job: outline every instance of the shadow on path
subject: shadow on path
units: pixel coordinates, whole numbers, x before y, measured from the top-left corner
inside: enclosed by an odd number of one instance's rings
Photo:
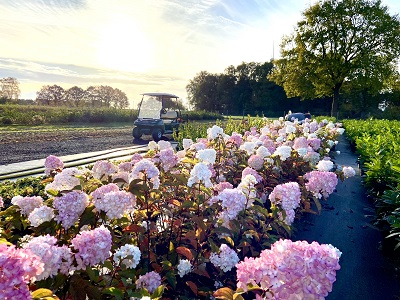
[[[360,171],[357,164],[357,156],[352,152],[346,139],[342,136],[335,150],[340,150],[340,155],[336,155],[335,161],[337,165],[351,166],[356,170],[357,175],[342,182],[339,180],[337,191],[331,195],[327,201],[323,201],[323,207],[321,215],[304,214],[301,221],[297,222],[298,231],[293,234],[293,240],[305,240],[309,242],[315,241],[326,244],[331,244],[339,249],[343,253],[340,259],[341,270],[337,271],[337,279],[333,286],[333,291],[328,295],[327,300],[350,300],[354,299],[371,300],[385,300],[400,299],[400,281],[391,262],[379,251],[379,246],[382,239],[381,233],[370,225],[374,212],[374,208],[368,200],[361,180]]]

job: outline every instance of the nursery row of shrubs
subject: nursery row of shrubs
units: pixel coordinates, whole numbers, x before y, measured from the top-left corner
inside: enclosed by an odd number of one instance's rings
[[[393,120],[384,120],[370,119],[368,120],[345,120],[343,123],[346,129],[347,135],[353,148],[359,155],[359,162],[363,175],[363,180],[370,196],[374,201],[377,211],[378,216],[376,223],[383,232],[386,237],[384,245],[390,249],[384,248],[398,257],[400,250],[392,252],[400,246],[400,122]]]
[[[0,106],[0,125],[32,125],[55,124],[99,123],[123,123],[132,122],[137,118],[138,112],[136,109],[97,108],[54,107],[30,105],[5,104]],[[186,111],[182,113],[183,117],[192,120],[211,120],[222,119],[221,114],[203,111]]]
[[[321,201],[325,201],[334,190],[339,181],[356,174],[351,167],[335,165],[329,156],[344,128],[331,122],[287,122],[281,120],[252,119],[239,123],[228,120],[223,127],[215,125],[209,127],[201,138],[194,140],[187,138],[182,139],[182,150],[176,152],[168,141],[150,142],[148,152],[144,155],[134,154],[130,160],[115,162],[100,160],[90,167],[67,168],[58,157],[50,156],[45,161],[46,176],[29,184],[28,179],[13,186],[18,189],[12,192],[10,182],[1,187],[0,214],[0,255],[1,271],[8,276],[0,276],[0,299],[7,299],[216,299],[323,299],[331,291],[339,266],[340,250],[331,245],[290,240],[294,220],[307,213],[321,212]]]

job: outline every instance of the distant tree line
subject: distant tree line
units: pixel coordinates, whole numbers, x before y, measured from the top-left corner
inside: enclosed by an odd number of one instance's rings
[[[129,102],[125,93],[119,89],[108,86],[91,86],[86,89],[85,90],[77,86],[65,89],[58,85],[44,85],[36,94],[36,99],[33,101],[24,101],[30,104],[34,104],[52,106],[83,107],[102,108],[125,108],[129,107]],[[19,98],[20,94],[19,83],[17,79],[12,77],[8,77],[0,79],[0,103],[16,103],[20,104]]]
[[[125,108],[129,106],[129,102],[126,94],[119,89],[108,86],[90,86],[85,90],[77,86],[75,86],[65,90],[60,86],[56,85],[45,85],[37,93],[36,102],[41,105],[59,106],[82,107],[90,107],[97,108],[101,107],[114,108]]]

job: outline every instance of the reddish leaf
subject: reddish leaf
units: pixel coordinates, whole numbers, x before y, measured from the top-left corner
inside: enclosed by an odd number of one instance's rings
[[[122,230],[125,232],[144,232],[144,228],[143,227],[136,224],[131,224],[127,226]]]
[[[198,289],[197,286],[194,282],[190,281],[187,281],[186,283],[195,295],[199,294],[198,293]]]
[[[177,253],[182,255],[186,257],[187,259],[192,260],[193,258],[192,252],[190,251],[191,250],[185,247],[181,246],[179,247],[177,247],[176,250]]]

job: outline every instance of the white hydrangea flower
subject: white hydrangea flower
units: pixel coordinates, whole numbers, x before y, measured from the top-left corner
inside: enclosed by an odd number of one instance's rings
[[[170,142],[168,141],[160,140],[158,143],[158,147],[160,151],[166,149],[172,148],[172,146]]]
[[[328,160],[320,160],[316,166],[319,172],[320,171],[327,172],[331,171],[334,165],[332,161]]]
[[[198,151],[196,157],[201,161],[199,162],[203,162],[207,164],[214,164],[216,159],[216,153],[215,149],[204,149]]]
[[[122,264],[131,269],[135,268],[138,264],[140,260],[141,254],[140,249],[136,246],[128,244],[121,246],[115,253],[113,257],[114,262],[117,264],[121,263]]]
[[[191,139],[183,139],[182,144],[183,142],[183,149],[185,150],[189,149],[192,144],[193,144],[193,140]]]
[[[345,131],[345,129],[343,128],[337,128],[336,130],[341,136]]]
[[[352,177],[356,175],[356,174],[355,170],[351,167],[350,166],[348,167],[343,167],[343,173],[346,178]]]
[[[273,155],[274,156],[279,156],[282,161],[284,161],[291,156],[291,154],[292,148],[289,146],[279,146],[275,151]]]
[[[271,156],[271,154],[268,149],[264,146],[260,146],[256,151],[256,154],[261,157],[263,158]]]
[[[298,148],[300,149],[296,149],[296,150],[298,153],[300,157],[304,157],[308,152],[307,148]]]
[[[212,175],[212,173],[206,164],[202,162],[199,162],[201,163],[196,164],[192,170],[191,169],[190,177],[187,184],[190,188],[195,183],[200,183],[201,181],[204,182],[205,187],[211,187],[212,183],[210,179]]]
[[[255,150],[255,148],[257,145],[256,143],[252,142],[244,142],[240,147],[241,150],[245,150],[247,153],[249,155],[253,154]]]
[[[154,141],[150,141],[148,144],[149,151],[150,150],[157,150],[158,148],[158,146],[156,142]]]
[[[296,127],[295,127],[292,125],[287,125],[285,129],[286,133],[288,133],[288,134],[296,132]]]
[[[209,140],[213,140],[219,136],[219,135],[223,135],[223,133],[224,133],[222,128],[216,125],[215,124],[212,128],[208,128],[207,131],[207,137]]]
[[[54,214],[54,210],[50,207],[44,205],[40,207],[36,208],[29,214],[28,219],[33,227],[37,227],[43,223],[47,221],[49,221],[53,219],[55,215]]]
[[[182,260],[180,260],[178,265],[177,267],[179,276],[182,277],[187,274],[191,272],[192,270],[192,266],[190,261],[186,259]]]

